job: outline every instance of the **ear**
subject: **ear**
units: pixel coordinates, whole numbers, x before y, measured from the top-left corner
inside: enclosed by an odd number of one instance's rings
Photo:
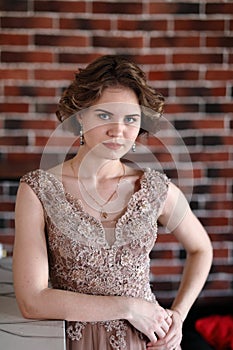
[[[78,112],[76,115],[76,119],[79,123],[81,125],[82,124],[83,116],[81,112]]]

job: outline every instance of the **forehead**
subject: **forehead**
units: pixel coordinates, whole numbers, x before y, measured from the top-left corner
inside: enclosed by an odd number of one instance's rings
[[[115,113],[121,111],[121,113],[130,114],[135,113],[139,114],[140,112],[140,108],[139,104],[138,99],[134,91],[128,88],[120,87],[113,87],[111,88],[106,88],[103,92],[100,98],[96,101],[95,105],[91,106],[91,109],[95,110],[98,109],[103,109],[110,112]]]
[[[120,86],[118,87],[111,87],[104,89],[101,95],[101,96],[97,102],[97,103],[116,102],[123,102],[127,101],[124,99],[127,97],[130,101],[132,103],[138,103],[138,99],[135,93],[132,89],[126,87]]]

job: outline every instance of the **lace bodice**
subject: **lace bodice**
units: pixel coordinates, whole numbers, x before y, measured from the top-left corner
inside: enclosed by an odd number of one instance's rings
[[[101,222],[84,211],[81,201],[65,191],[62,182],[49,172],[39,169],[22,176],[21,182],[26,182],[33,190],[40,200],[44,210],[51,282],[53,287],[67,290],[96,295],[114,295],[143,298],[149,301],[155,301],[155,297],[151,290],[149,279],[150,267],[149,254],[155,242],[157,235],[157,221],[160,209],[166,198],[169,180],[164,174],[150,169],[146,169],[140,181],[140,189],[131,196],[125,213],[117,220],[115,227],[115,242],[111,245],[106,241],[104,228]],[[75,327],[68,331],[71,338],[78,339],[82,336],[80,330],[86,325],[77,322]]]

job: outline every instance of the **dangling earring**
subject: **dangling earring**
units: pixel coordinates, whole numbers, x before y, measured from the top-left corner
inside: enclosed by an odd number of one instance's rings
[[[80,137],[80,146],[84,145],[84,141],[83,130],[82,124],[80,124],[80,133],[79,131]]]
[[[136,143],[134,142],[132,146],[132,152],[136,152]]]

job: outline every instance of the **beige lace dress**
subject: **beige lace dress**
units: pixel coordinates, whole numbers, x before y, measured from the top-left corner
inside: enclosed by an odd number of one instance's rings
[[[83,209],[82,202],[65,191],[62,182],[49,172],[40,169],[30,172],[21,178],[21,182],[26,182],[35,192],[43,206],[46,224],[46,235],[49,260],[51,287],[95,295],[110,295],[140,298],[153,302],[157,302],[151,290],[149,281],[150,265],[149,254],[155,242],[157,234],[157,220],[161,206],[164,202],[167,194],[169,180],[165,175],[154,170],[146,169],[140,181],[140,189],[132,195],[125,212],[116,223],[115,230],[115,242],[110,246],[106,240],[104,228],[101,222],[88,214]],[[67,349],[78,350],[137,350],[146,349],[146,338],[129,323],[125,320],[111,320],[104,322],[77,322],[66,322],[66,329]]]

